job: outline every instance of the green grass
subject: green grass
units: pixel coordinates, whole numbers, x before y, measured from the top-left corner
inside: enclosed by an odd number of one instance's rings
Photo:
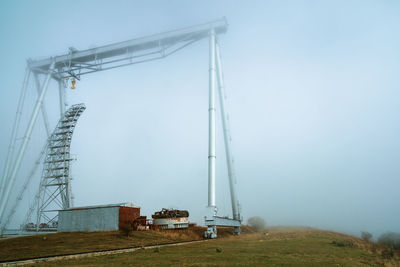
[[[127,253],[54,262],[41,263],[36,266],[159,266],[400,266],[399,254],[395,254],[393,258],[386,258],[382,255],[385,248],[372,243],[363,241],[357,238],[332,232],[313,230],[299,230],[295,231],[271,232],[267,235],[260,233],[251,233],[238,236],[233,236],[206,242],[173,247],[161,247],[157,252],[153,249],[143,250]]]
[[[60,233],[32,236],[27,236],[0,240],[0,261],[9,261],[30,258],[69,254],[123,248],[142,246],[153,244],[161,244],[179,241],[197,240],[202,239],[203,228],[199,227],[187,230],[181,230],[176,232],[166,231],[135,231],[128,237],[116,231],[104,232],[88,232]]]

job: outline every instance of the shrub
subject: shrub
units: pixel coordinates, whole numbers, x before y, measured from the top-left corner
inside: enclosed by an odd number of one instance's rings
[[[354,243],[350,240],[335,240],[330,243],[332,244],[339,247],[354,247]]]
[[[392,249],[384,249],[381,253],[382,257],[386,258],[390,258],[389,259],[394,257],[394,253]]]
[[[372,234],[368,232],[364,231],[362,232],[361,233],[361,238],[365,241],[370,241],[372,237]]]
[[[248,220],[248,225],[256,231],[261,231],[265,228],[266,224],[265,220],[260,217],[256,216],[252,217],[251,216]]]
[[[388,232],[383,234],[378,238],[378,243],[384,245],[397,249],[400,249],[400,233]]]
[[[122,224],[119,228],[120,233],[124,236],[129,237],[131,234],[133,230],[134,229],[130,226],[132,225],[126,224]]]

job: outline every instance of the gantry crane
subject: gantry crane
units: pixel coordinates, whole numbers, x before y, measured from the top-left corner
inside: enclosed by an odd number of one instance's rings
[[[217,226],[234,226],[236,234],[240,232],[241,220],[236,190],[236,180],[231,149],[231,139],[228,115],[226,111],[224,85],[218,36],[227,32],[228,25],[225,18],[199,25],[121,42],[80,51],[70,46],[68,53],[40,60],[28,60],[26,72],[11,139],[7,157],[0,186],[0,234],[6,228],[12,214],[14,214],[22,195],[46,150],[50,146],[47,140],[43,150],[39,155],[38,160],[27,178],[21,191],[16,200],[10,200],[10,193],[13,188],[31,135],[40,111],[44,120],[48,138],[51,137],[44,101],[50,79],[57,81],[59,89],[60,118],[64,117],[66,112],[65,87],[65,80],[71,80],[74,89],[75,83],[87,74],[164,58],[186,47],[195,42],[208,38],[209,42],[209,105],[208,109],[209,117],[208,180],[208,202],[205,223],[208,228],[204,235],[209,238],[217,237]],[[215,199],[216,125],[216,93],[217,89],[219,94],[219,100],[222,122],[232,208],[232,218],[217,216],[217,208]],[[20,124],[22,103],[32,73],[39,93],[23,138],[22,143],[14,157],[16,138],[16,130]],[[64,183],[65,188],[69,188],[69,173],[66,169]],[[70,208],[70,201],[65,198],[65,203],[64,208]],[[40,76],[44,76],[43,84],[40,83]]]

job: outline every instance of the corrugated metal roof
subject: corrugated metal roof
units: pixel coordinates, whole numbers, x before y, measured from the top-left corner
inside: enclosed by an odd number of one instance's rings
[[[111,204],[99,205],[87,206],[75,207],[69,208],[64,210],[72,210],[89,209],[101,208],[116,207],[135,207],[133,203],[127,202],[123,203]],[[63,210],[59,210],[62,211],[64,211]],[[137,206],[136,208],[138,208]]]

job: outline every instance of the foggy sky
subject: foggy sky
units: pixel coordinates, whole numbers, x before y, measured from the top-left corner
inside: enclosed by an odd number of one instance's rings
[[[219,37],[227,92],[239,196],[244,219],[257,215],[262,217],[271,225],[303,225],[357,234],[361,231],[369,231],[377,235],[389,230],[400,232],[399,192],[400,182],[399,72],[400,68],[400,4],[396,1],[359,1],[55,1],[0,1],[0,111],[0,165],[3,170],[27,58],[41,58],[65,53],[72,46],[80,50],[207,22],[225,16],[229,24],[228,32]],[[68,104],[85,103],[87,108],[76,126],[71,148],[78,160],[72,164],[74,206],[127,202],[137,204],[147,216],[164,207],[187,209],[191,212],[190,220],[202,224],[207,198],[208,78],[208,41],[204,39],[165,59],[83,76],[76,90],[67,90]],[[217,204],[220,215],[230,215],[231,211],[221,127],[217,118]],[[14,197],[44,140],[45,132],[41,118],[37,122],[13,195]],[[57,84],[52,80],[46,99],[52,129],[57,124],[59,113]],[[37,188],[41,170],[39,170],[13,223],[17,226]],[[36,92],[31,79],[20,137],[22,137],[36,97]]]

